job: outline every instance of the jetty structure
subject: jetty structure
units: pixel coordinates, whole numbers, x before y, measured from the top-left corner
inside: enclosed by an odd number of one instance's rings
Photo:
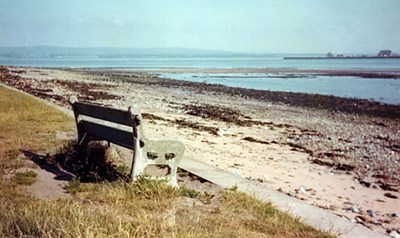
[[[400,58],[400,54],[396,54],[394,53],[390,50],[382,50],[376,55],[348,55],[340,54],[334,55],[333,53],[329,52],[328,52],[326,56],[297,56],[283,57],[284,60],[299,59],[379,59],[396,58]]]

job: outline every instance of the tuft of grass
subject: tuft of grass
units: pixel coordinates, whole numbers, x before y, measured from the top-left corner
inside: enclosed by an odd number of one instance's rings
[[[206,191],[202,192],[193,189],[189,189],[185,187],[181,187],[179,190],[179,194],[182,196],[184,196],[190,198],[195,198],[199,200],[205,204],[211,204],[211,199],[216,196],[215,195]]]
[[[116,166],[115,170],[119,173],[121,174],[128,175],[130,172],[130,167],[124,164]]]
[[[234,192],[238,191],[238,186],[235,184],[234,186],[226,188],[225,190],[229,191],[233,191]]]
[[[63,187],[68,193],[75,194],[82,191],[81,184],[79,180],[75,178],[73,178],[68,184]]]
[[[37,179],[37,175],[35,171],[29,170],[30,171],[22,172],[17,172],[13,178],[17,184],[22,185],[28,186],[33,184],[36,180]]]

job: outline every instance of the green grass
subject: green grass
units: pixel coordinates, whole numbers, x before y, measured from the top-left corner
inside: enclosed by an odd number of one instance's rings
[[[56,109],[48,106],[25,95],[17,93],[0,86],[0,156],[4,157],[5,154],[13,152],[14,156],[19,150],[24,149],[35,151],[44,151],[54,146],[59,145],[59,141],[55,140],[55,132],[71,130],[73,125],[73,119],[68,117],[64,114]]]
[[[162,181],[152,180],[142,177],[132,183],[119,180],[112,182],[84,183],[78,180],[73,180],[64,188],[74,197],[52,200],[40,200],[27,196],[23,189],[14,189],[17,184],[28,184],[36,176],[31,172],[17,174],[11,182],[5,177],[9,172],[25,165],[18,156],[21,150],[47,152],[52,148],[61,146],[64,142],[55,140],[55,131],[72,130],[73,120],[49,107],[18,93],[0,87],[0,203],[0,207],[8,209],[0,209],[0,237],[333,237],[329,234],[322,232],[303,224],[299,220],[277,210],[269,204],[263,203],[232,188],[213,194],[185,188],[177,189],[170,187]]]
[[[31,171],[23,172],[18,172],[15,174],[14,179],[17,184],[22,185],[28,186],[33,184],[36,180],[37,179],[37,175],[34,171],[30,170]]]

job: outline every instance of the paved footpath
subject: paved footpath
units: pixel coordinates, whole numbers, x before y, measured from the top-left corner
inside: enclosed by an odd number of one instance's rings
[[[383,234],[373,231],[359,224],[356,224],[344,218],[338,216],[330,212],[308,204],[302,201],[286,195],[274,190],[270,189],[263,185],[239,177],[233,174],[215,167],[210,166],[195,160],[184,157],[181,161],[179,167],[211,182],[225,188],[237,185],[239,191],[246,193],[259,199],[265,202],[271,202],[279,211],[286,211],[295,217],[299,217],[302,222],[318,229],[332,233],[344,238],[388,237]]]

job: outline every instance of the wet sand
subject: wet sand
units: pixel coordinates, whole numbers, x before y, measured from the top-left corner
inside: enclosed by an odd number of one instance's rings
[[[182,139],[187,148],[186,156],[229,171],[250,180],[255,180],[267,186],[315,205],[330,210],[334,213],[382,232],[393,229],[400,229],[400,145],[400,106],[386,105],[365,100],[349,99],[327,96],[254,90],[158,78],[159,71],[134,71],[102,69],[68,70],[1,67],[0,82],[4,83],[67,107],[67,100],[70,95],[77,95],[80,100],[90,101],[125,109],[130,105],[135,104],[141,106],[145,122],[145,133],[151,137],[170,137]],[[390,75],[399,75],[399,71],[338,71],[265,69],[265,71],[277,73],[313,73],[335,75],[341,74],[365,77],[382,76],[382,80]],[[224,72],[248,72],[254,69],[225,69]],[[192,69],[198,72],[211,72],[208,70]],[[168,72],[177,71],[169,68]]]

